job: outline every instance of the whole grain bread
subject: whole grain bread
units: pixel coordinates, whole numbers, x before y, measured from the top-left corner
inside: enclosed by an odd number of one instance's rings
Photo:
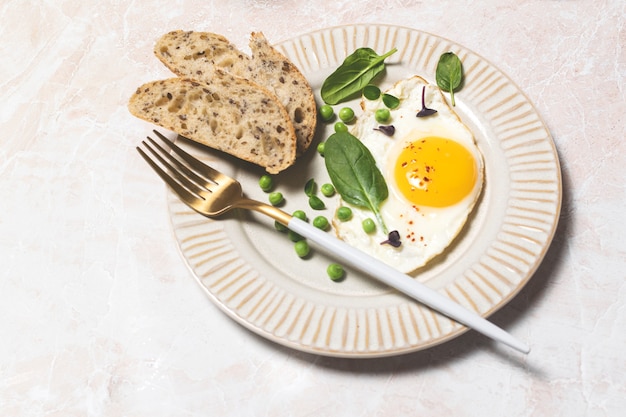
[[[167,67],[177,75],[203,81],[210,77],[212,68],[218,67],[232,74],[252,81],[275,93],[288,112],[296,131],[297,143],[297,154],[300,155],[307,150],[314,137],[317,119],[315,99],[309,83],[297,67],[279,51],[272,47],[261,32],[252,33],[250,43],[251,56],[244,53],[223,36],[215,33],[176,30],[163,35],[156,43],[154,53]]]
[[[135,116],[170,130],[190,139],[239,158],[264,167],[268,173],[276,174],[295,163],[296,151],[295,131],[288,115],[273,93],[247,80],[217,69],[203,82],[186,78],[173,78],[146,83],[137,89],[129,101],[129,110]]]

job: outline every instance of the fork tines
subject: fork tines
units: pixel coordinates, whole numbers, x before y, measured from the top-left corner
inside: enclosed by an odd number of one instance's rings
[[[137,146],[137,149],[140,154],[153,169],[180,197],[188,201],[199,198],[205,199],[203,195],[211,190],[207,187],[207,183],[215,182],[210,178],[214,176],[216,171],[197,160],[159,132],[154,130],[155,135],[172,151],[167,150],[156,141],[149,136],[146,137],[147,141],[141,142],[154,158],[151,158],[144,150]]]

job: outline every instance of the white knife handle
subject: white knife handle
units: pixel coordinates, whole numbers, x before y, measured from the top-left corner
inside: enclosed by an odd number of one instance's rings
[[[495,340],[503,343],[523,353],[529,353],[529,346],[518,340],[511,335],[474,312],[465,308],[406,274],[402,273],[382,262],[302,220],[294,217],[288,223],[289,229],[314,242],[332,255],[343,259],[347,264],[388,285],[452,319],[473,329]]]

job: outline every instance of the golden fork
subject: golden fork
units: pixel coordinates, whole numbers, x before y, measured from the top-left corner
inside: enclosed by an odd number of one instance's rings
[[[137,146],[138,152],[179,197],[183,202],[202,215],[213,218],[235,208],[254,210],[269,216],[287,227],[291,230],[314,242],[333,256],[341,258],[343,262],[390,286],[450,318],[491,338],[524,353],[528,353],[531,349],[525,344],[479,315],[463,307],[436,291],[380,261],[352,247],[340,240],[304,221],[290,215],[276,207],[244,197],[240,183],[203,163],[190,155],[154,129],[154,132],[166,148],[150,137],[141,142],[154,159],[150,158],[144,150]]]

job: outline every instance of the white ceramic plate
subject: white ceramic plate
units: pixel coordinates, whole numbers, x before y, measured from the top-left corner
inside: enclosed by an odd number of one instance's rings
[[[352,25],[320,30],[280,43],[277,47],[301,69],[315,90],[318,101],[321,83],[355,48],[367,46],[381,54],[395,47],[399,50],[387,60],[387,71],[377,82],[384,88],[403,78],[417,74],[432,82],[439,55],[452,50],[462,59],[466,83],[455,95],[457,113],[473,130],[486,163],[486,182],[480,201],[462,233],[445,253],[414,274],[415,278],[440,291],[457,302],[486,316],[504,306],[527,282],[543,258],[554,234],[560,209],[561,182],[558,158],[550,135],[531,103],[513,82],[483,58],[451,41],[412,29],[381,25]],[[460,335],[466,328],[355,272],[349,271],[344,282],[333,283],[324,272],[331,259],[318,250],[307,260],[298,259],[288,238],[274,229],[272,221],[255,214],[236,212],[218,220],[207,219],[189,209],[170,193],[168,200],[174,232],[184,259],[202,287],[221,309],[238,322],[268,339],[299,350],[323,355],[345,357],[370,357],[394,355],[423,349]],[[293,168],[276,177],[277,188],[287,196],[285,210],[306,209],[310,218],[320,214],[309,209],[302,190],[306,181],[312,177],[320,184],[327,182],[327,175],[314,146]],[[258,180],[263,170],[181,140],[192,153],[241,181],[248,196],[266,201],[267,195],[259,189]],[[321,125],[316,140],[324,140],[331,132],[332,126]],[[347,103],[357,110],[357,102]],[[330,209],[321,213],[330,217]]]

